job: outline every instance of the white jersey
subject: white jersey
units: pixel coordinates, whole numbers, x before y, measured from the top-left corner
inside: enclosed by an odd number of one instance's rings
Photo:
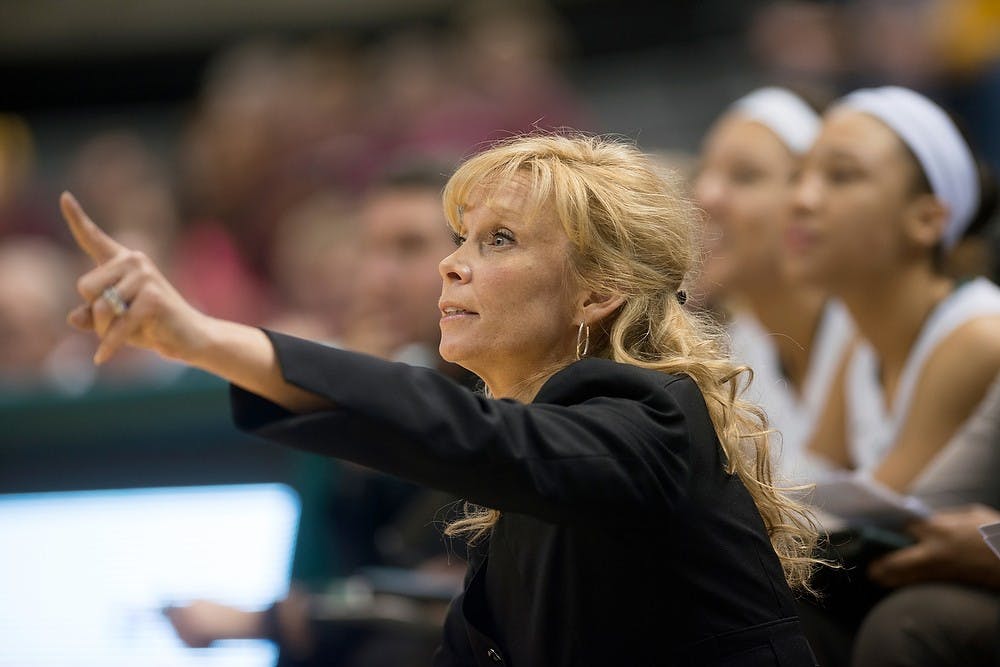
[[[754,379],[746,397],[762,407],[778,437],[773,439],[773,456],[778,474],[784,481],[795,482],[812,481],[823,466],[812,457],[807,457],[805,450],[824,406],[843,354],[854,335],[854,325],[845,308],[838,302],[831,300],[825,305],[820,317],[809,358],[806,376],[801,392],[791,385],[783,371],[774,339],[777,335],[765,330],[756,318],[745,314],[734,317],[728,327],[734,362],[749,366],[754,372]]]
[[[913,483],[910,493],[932,508],[948,507],[973,503],[981,503],[1000,509],[1000,376],[998,376],[975,411],[940,453],[930,462]]]
[[[898,437],[911,405],[915,389],[926,361],[944,339],[965,323],[980,317],[1000,314],[1000,289],[986,278],[979,278],[960,286],[935,307],[927,319],[905,363],[891,408],[886,405],[879,373],[879,361],[873,348],[866,341],[859,344],[849,363],[846,380],[847,436],[848,452],[855,468],[862,472],[871,472],[884,458]]]

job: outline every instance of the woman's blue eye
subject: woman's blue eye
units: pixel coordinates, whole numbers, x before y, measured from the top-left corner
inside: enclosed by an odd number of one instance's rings
[[[492,233],[490,241],[490,245],[500,247],[513,243],[514,239],[512,234],[506,230],[499,230]]]

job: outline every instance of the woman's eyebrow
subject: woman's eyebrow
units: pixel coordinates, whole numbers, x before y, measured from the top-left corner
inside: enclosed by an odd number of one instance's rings
[[[865,159],[854,152],[841,148],[834,147],[822,150],[816,153],[816,157],[828,161],[844,161],[859,164],[864,163]]]

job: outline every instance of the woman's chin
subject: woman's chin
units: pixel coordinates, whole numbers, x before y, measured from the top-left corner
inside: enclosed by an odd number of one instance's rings
[[[800,258],[794,261],[786,262],[783,267],[785,276],[791,281],[798,284],[819,288],[827,288],[828,277],[822,267],[817,264]]]
[[[442,337],[439,347],[439,354],[444,361],[456,364],[470,370],[468,365],[469,359],[469,352],[465,347],[455,342],[449,341]]]

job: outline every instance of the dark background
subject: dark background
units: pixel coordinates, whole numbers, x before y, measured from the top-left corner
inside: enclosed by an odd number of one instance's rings
[[[304,37],[325,32],[342,33],[363,41],[415,22],[437,25],[445,23],[452,3],[436,0],[391,0],[352,2],[285,1],[208,2],[152,0],[136,3],[76,0],[0,1],[0,79],[3,83],[3,106],[9,111],[33,113],[90,106],[178,103],[196,95],[202,69],[216,50],[228,42],[258,34]],[[584,77],[588,66],[610,58],[666,47],[699,49],[709,41],[729,41],[737,51],[743,30],[760,0],[677,0],[666,2],[614,2],[610,0],[563,1],[551,3],[572,38],[574,68]]]

